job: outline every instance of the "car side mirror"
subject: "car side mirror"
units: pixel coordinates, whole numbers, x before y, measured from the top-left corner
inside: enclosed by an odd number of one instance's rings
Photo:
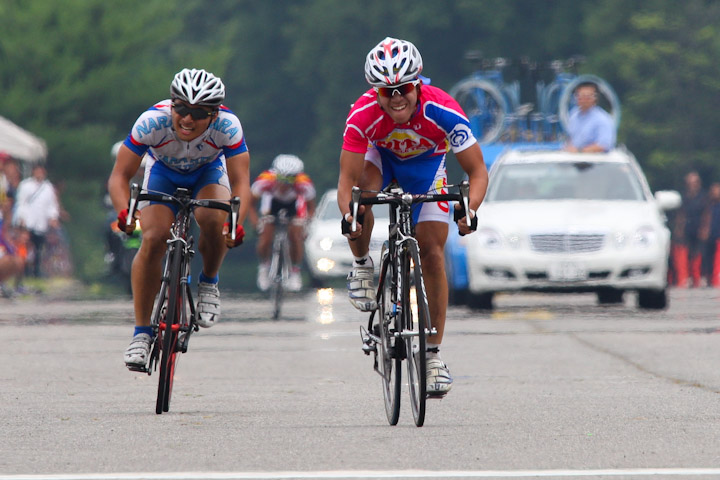
[[[680,193],[674,190],[662,190],[655,192],[654,196],[656,201],[661,209],[665,211],[673,210],[678,208],[682,205],[682,201]]]

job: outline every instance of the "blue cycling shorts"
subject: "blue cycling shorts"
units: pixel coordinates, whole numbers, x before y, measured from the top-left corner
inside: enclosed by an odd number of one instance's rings
[[[440,155],[428,157],[420,157],[402,161],[389,154],[381,154],[377,148],[369,148],[364,160],[377,167],[383,176],[383,189],[394,179],[405,191],[414,194],[439,193],[447,193],[447,175],[444,155]],[[413,224],[428,221],[433,221],[449,223],[449,205],[447,201],[416,204],[413,208]]]
[[[190,190],[194,198],[203,187],[212,184],[219,184],[231,191],[226,168],[222,156],[188,173],[181,173],[171,169],[161,162],[148,158],[143,183],[143,189],[151,191],[173,194],[177,188],[185,188]],[[140,202],[139,208],[143,208],[149,204],[155,204],[161,202]],[[170,208],[177,214],[177,206],[164,204]]]

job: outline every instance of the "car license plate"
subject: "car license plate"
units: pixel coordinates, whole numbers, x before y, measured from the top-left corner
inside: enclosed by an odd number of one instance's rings
[[[565,282],[570,281],[581,281],[587,279],[587,272],[583,266],[573,262],[558,262],[560,263],[551,264],[548,271],[548,276],[551,281]]]

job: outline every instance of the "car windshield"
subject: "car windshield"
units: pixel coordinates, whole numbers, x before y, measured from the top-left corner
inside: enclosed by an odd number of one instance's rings
[[[323,202],[324,207],[322,207],[322,211],[319,211],[317,217],[320,220],[341,220],[340,212],[335,195],[331,198],[327,198],[327,201]],[[374,206],[373,211],[375,218],[389,218],[388,206],[381,205],[383,206]]]
[[[562,200],[566,199],[644,201],[645,197],[640,181],[629,164],[621,163],[563,162],[539,162],[535,163],[509,164],[499,165],[497,171],[493,172],[487,197],[491,201]]]

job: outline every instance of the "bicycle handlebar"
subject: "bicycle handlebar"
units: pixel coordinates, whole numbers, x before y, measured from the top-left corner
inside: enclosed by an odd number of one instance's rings
[[[361,198],[362,190],[356,186],[352,187],[351,215],[353,216],[352,231],[355,232],[357,223],[356,218],[357,211],[360,205],[392,204],[397,206],[404,204],[410,205],[415,204],[422,203],[446,201],[458,201],[462,202],[465,212],[469,212],[469,184],[466,180],[457,185],[460,193],[430,194],[413,194],[405,192],[397,192],[387,191],[377,192],[376,197],[371,197]],[[469,214],[465,214],[468,227],[472,226]],[[447,187],[452,187],[455,185],[450,185]]]
[[[183,189],[177,189],[174,195],[157,192],[141,192],[138,184],[133,183],[130,190],[131,194],[129,202],[127,226],[131,225],[139,201],[154,201],[169,204],[173,204],[182,207],[201,207],[222,210],[228,212],[231,226],[231,238],[234,242],[236,238],[236,231],[240,202],[240,197],[232,197],[228,204],[222,201],[207,199],[203,199],[183,198],[183,195],[189,195],[189,190]]]

